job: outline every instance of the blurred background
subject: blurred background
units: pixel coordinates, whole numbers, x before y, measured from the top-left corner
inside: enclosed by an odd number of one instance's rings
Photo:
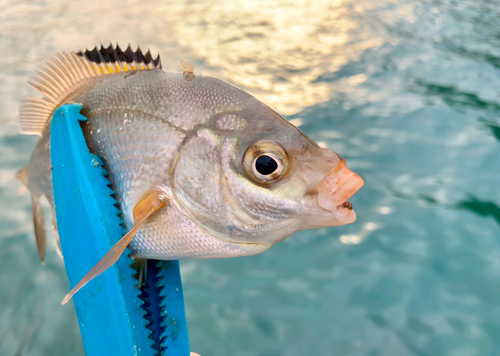
[[[359,219],[352,225],[298,233],[260,255],[239,259],[181,262],[192,350],[204,356],[285,356],[323,355],[362,356],[500,355],[500,2],[496,0],[438,0],[224,1],[53,1],[0,1],[0,355],[85,355],[72,303],[61,308],[60,301],[69,289],[62,260],[57,255],[51,235],[46,267],[41,267],[35,246],[29,195],[17,196],[16,171],[25,165],[37,138],[18,134],[17,112],[21,97],[33,92],[24,84],[35,67],[49,55],[62,50],[80,50],[101,43],[137,44],[160,53],[165,71],[180,71],[179,60],[184,59],[194,66],[195,72],[215,76],[244,89],[274,108],[316,141],[345,157],[349,167],[363,177],[366,185],[351,199]]]

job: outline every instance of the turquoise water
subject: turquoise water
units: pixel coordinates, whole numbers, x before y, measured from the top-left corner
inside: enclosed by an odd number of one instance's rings
[[[62,262],[51,242],[45,267],[40,266],[34,242],[29,196],[17,196],[18,183],[13,180],[14,173],[26,163],[36,138],[18,135],[17,112],[20,98],[32,92],[23,84],[42,58],[62,49],[77,50],[100,42],[139,43],[161,53],[164,69],[178,71],[181,57],[193,65],[196,72],[217,76],[247,90],[286,115],[310,137],[345,157],[350,167],[364,178],[366,184],[351,200],[359,218],[353,225],[304,232],[295,235],[260,255],[238,259],[182,262],[182,270],[192,350],[204,356],[276,356],[321,355],[362,356],[500,355],[500,50],[500,2],[491,0],[459,1],[404,1],[400,0],[308,2],[258,2],[180,1],[164,4],[153,2],[100,2],[91,0],[82,8],[81,2],[0,2],[0,45],[3,50],[0,85],[0,355],[84,355],[73,307],[58,305],[68,288]]]

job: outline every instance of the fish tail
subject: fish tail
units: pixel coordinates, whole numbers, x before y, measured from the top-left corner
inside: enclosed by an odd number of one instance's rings
[[[44,214],[41,204],[40,199],[42,195],[41,194],[37,195],[32,192],[31,197],[33,213],[33,218],[35,234],[36,239],[37,243],[37,247],[40,258],[43,266],[45,264],[46,246],[47,244]]]
[[[56,216],[55,210],[53,207],[52,212],[52,221],[53,233],[55,237],[56,243],[56,248],[58,255],[62,258],[63,256],[62,251],[59,234],[58,231]]]
[[[42,193],[36,193],[30,190],[31,194],[31,200],[32,204],[33,216],[34,227],[37,244],[38,251],[41,261],[43,265],[45,264],[46,246],[46,233],[44,215],[40,200],[42,196]],[[27,164],[25,167],[18,171],[16,175],[16,179],[22,183],[30,191],[29,185],[28,166]]]
[[[25,187],[29,189],[28,169],[28,165],[26,165],[26,166],[17,172],[15,178],[22,183]]]

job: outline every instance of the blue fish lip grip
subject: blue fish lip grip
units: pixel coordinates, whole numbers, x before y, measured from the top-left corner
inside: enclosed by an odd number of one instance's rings
[[[181,279],[178,261],[147,261],[147,276],[143,286],[137,289],[138,281],[133,277],[137,273],[131,266],[134,262],[129,256],[131,251],[127,249],[115,265],[90,282],[73,297],[83,342],[87,356],[117,355],[122,356],[134,355],[145,356],[161,355],[174,356],[189,356],[190,352]],[[72,288],[99,261],[124,234],[117,202],[114,198],[110,180],[106,178],[105,162],[89,152],[80,124],[88,120],[79,113],[82,106],[78,104],[68,104],[58,108],[54,113],[51,124],[51,165],[56,217],[67,276]]]

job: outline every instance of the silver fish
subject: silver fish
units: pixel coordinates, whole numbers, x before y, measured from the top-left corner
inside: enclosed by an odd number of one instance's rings
[[[274,244],[301,230],[348,224],[355,221],[356,215],[348,200],[363,184],[363,180],[347,168],[345,161],[337,153],[320,147],[276,112],[247,93],[218,79],[195,74],[187,63],[183,62],[184,74],[162,71],[159,56],[154,60],[149,51],[145,54],[139,49],[134,52],[129,46],[125,51],[111,45],[84,52],[63,52],[54,56],[36,70],[29,83],[43,94],[43,99],[29,98],[23,101],[20,111],[22,133],[41,135],[28,164],[17,176],[29,187],[32,197],[35,227],[41,259],[45,256],[45,237],[40,199],[44,194],[53,207],[53,198],[50,165],[50,121],[53,111],[62,104],[73,102],[83,104],[81,113],[89,119],[82,128],[90,151],[104,159],[121,209],[127,230],[132,230],[141,219],[129,246],[135,257],[171,260],[221,258],[251,255],[265,251]],[[133,213],[135,208],[152,202],[161,201],[163,205],[154,205],[147,217]]]

